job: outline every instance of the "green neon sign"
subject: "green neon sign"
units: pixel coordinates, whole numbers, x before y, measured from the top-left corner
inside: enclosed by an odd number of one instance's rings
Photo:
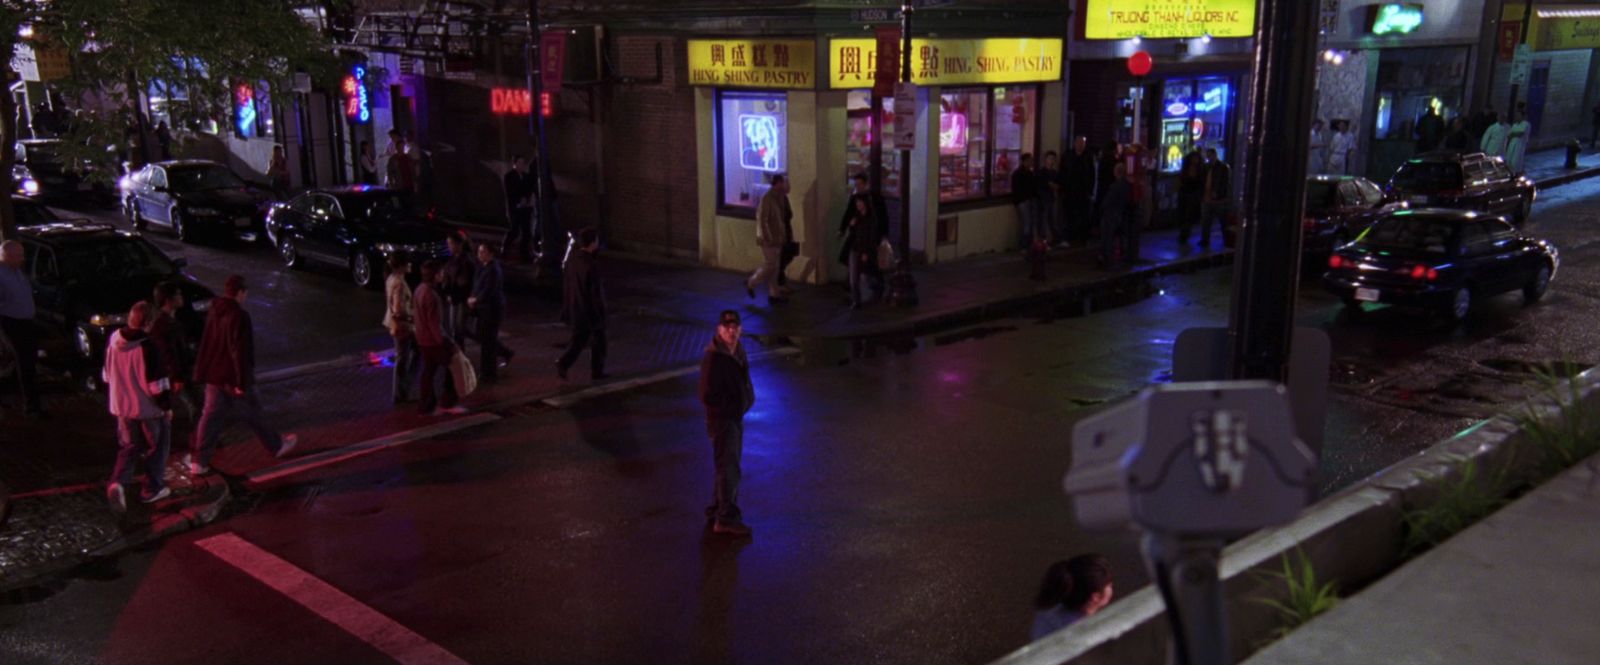
[[[1412,33],[1423,24],[1423,5],[1412,3],[1389,3],[1374,6],[1370,32],[1375,35],[1406,34]]]

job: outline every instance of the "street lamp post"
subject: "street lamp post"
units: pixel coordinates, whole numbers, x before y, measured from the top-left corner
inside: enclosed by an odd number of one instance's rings
[[[552,186],[547,186],[550,170],[543,109],[543,55],[541,51],[541,35],[538,0],[528,0],[529,62],[527,67],[530,96],[530,131],[534,136],[536,147],[536,157],[533,174],[536,182],[536,210],[539,233],[538,243],[541,250],[536,273],[541,281],[553,281],[559,278],[560,262],[563,252],[560,244],[560,231],[554,212]]]
[[[890,304],[897,306],[915,306],[919,301],[915,279],[910,270],[911,201],[912,193],[911,178],[912,152],[911,148],[901,148],[900,153],[900,224],[895,271],[890,280]],[[911,19],[914,8],[909,0],[905,0],[901,7],[901,82],[908,84],[913,81],[912,58]]]

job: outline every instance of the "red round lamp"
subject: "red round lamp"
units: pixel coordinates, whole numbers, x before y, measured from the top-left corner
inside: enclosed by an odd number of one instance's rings
[[[1153,58],[1148,52],[1142,51],[1138,51],[1131,55],[1127,60],[1127,68],[1130,74],[1136,77],[1143,77],[1149,74],[1153,66]]]

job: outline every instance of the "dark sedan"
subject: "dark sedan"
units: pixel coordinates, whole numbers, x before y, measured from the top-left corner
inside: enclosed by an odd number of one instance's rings
[[[269,193],[249,184],[225,166],[205,160],[176,160],[150,164],[124,179],[122,184],[123,210],[136,229],[142,230],[152,223],[169,226],[184,242],[191,242],[203,231],[250,237],[261,230],[261,217],[269,202]]]
[[[1388,184],[1386,194],[1390,200],[1407,202],[1413,206],[1467,210],[1503,216],[1517,225],[1523,224],[1531,213],[1537,190],[1535,183],[1527,177],[1513,174],[1500,158],[1484,154],[1441,151],[1419,155],[1402,164]]]
[[[64,163],[61,153],[61,139],[25,139],[16,142],[16,164],[23,167],[23,172],[33,184],[30,191],[24,192],[31,196],[54,197],[66,197],[91,188],[85,173],[89,170],[82,166],[70,166]],[[24,181],[18,180],[19,187],[26,187]],[[14,170],[14,177],[20,175]]]
[[[1369,180],[1355,176],[1315,175],[1308,177],[1303,246],[1304,252],[1320,258],[1329,254],[1334,248],[1347,242],[1358,235],[1382,215],[1406,208],[1409,204],[1386,200],[1381,189]]]
[[[424,260],[450,258],[446,241],[450,231],[446,226],[422,219],[414,213],[406,197],[397,191],[365,184],[310,190],[282,204],[275,204],[268,214],[266,226],[269,238],[277,247],[284,263],[290,267],[300,267],[308,261],[315,261],[346,269],[355,283],[365,288],[376,288],[382,283],[385,264],[390,256],[399,255],[411,262],[414,270]]]
[[[1330,257],[1323,285],[1353,310],[1368,302],[1424,308],[1441,312],[1456,321],[1466,318],[1476,300],[1520,290],[1526,305],[1541,300],[1559,266],[1558,250],[1548,242],[1524,236],[1500,218],[1470,212],[1440,209],[1395,212],[1380,218],[1353,242],[1336,250]]]
[[[215,294],[182,271],[185,262],[167,257],[152,243],[135,233],[123,232],[104,224],[60,223],[23,228],[17,233],[25,252],[25,264],[33,285],[44,361],[73,373],[86,386],[96,388],[106,343],[111,333],[126,323],[126,314],[135,302],[151,299],[155,286],[167,280],[179,282],[186,304],[176,314],[194,342],[199,342],[204,313]]]

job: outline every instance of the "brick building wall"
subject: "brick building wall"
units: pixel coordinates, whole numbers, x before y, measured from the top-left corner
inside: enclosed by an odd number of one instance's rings
[[[616,75],[624,80],[608,88],[601,109],[604,136],[599,146],[604,167],[604,230],[608,243],[633,251],[697,259],[699,244],[697,188],[697,160],[694,95],[687,82],[684,42],[676,37],[621,35],[611,39],[609,57]],[[660,80],[656,82],[658,46]]]

